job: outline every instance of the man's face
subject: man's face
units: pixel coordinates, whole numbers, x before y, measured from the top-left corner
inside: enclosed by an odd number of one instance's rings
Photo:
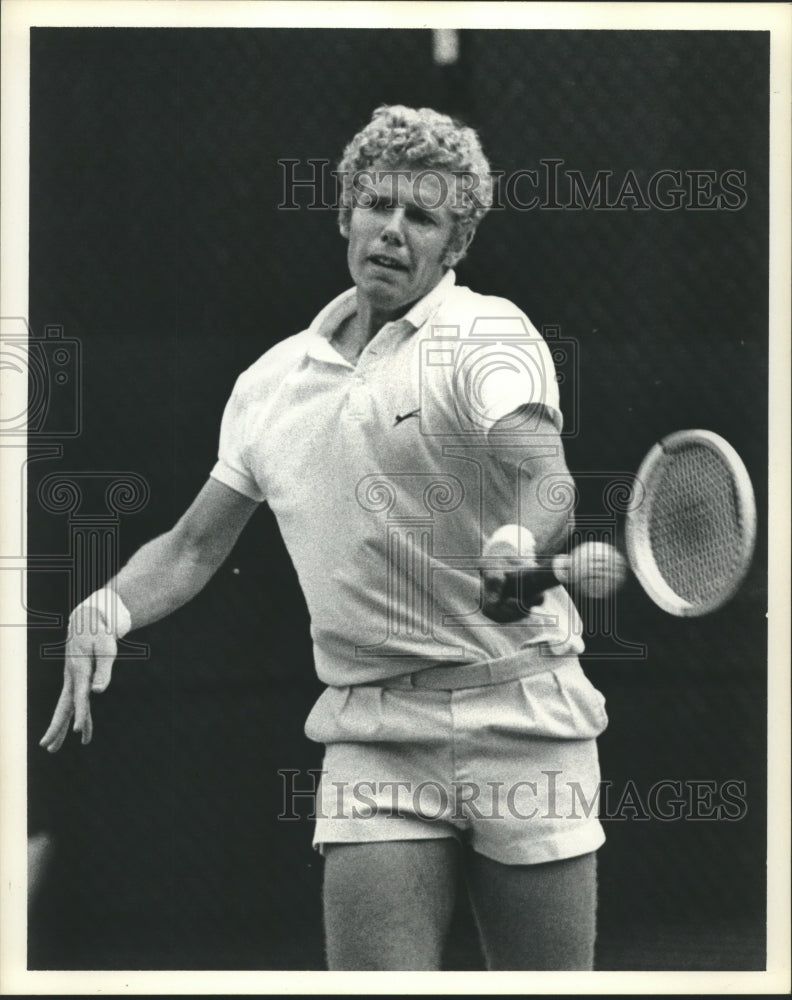
[[[375,310],[393,315],[401,314],[413,303],[425,295],[438,283],[446,269],[454,264],[461,254],[448,251],[455,222],[449,203],[454,195],[454,177],[437,171],[382,171],[374,169],[359,180],[359,191],[348,228],[348,267],[359,294],[364,295]]]

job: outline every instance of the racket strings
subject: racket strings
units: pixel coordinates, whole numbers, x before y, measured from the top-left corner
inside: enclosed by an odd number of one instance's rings
[[[658,570],[677,595],[692,604],[705,603],[715,598],[730,585],[740,558],[743,530],[741,512],[730,467],[718,453],[702,445],[693,444],[667,456],[652,505],[649,527],[649,541]]]

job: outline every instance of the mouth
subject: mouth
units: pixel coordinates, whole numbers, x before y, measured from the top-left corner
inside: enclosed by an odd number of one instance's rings
[[[368,260],[376,265],[390,270],[399,271],[406,271],[407,267],[396,258],[384,254],[376,253],[369,256]]]

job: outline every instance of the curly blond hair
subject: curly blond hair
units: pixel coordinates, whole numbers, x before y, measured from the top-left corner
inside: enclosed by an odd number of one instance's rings
[[[459,254],[460,259],[476,228],[491,206],[493,199],[490,167],[475,131],[446,115],[429,108],[416,109],[398,105],[390,106],[382,105],[375,110],[371,120],[346,146],[337,170],[341,181],[339,223],[342,233],[347,234],[354,202],[355,177],[361,171],[376,169],[407,169],[443,171],[457,177],[456,189],[448,204],[456,219],[449,248]]]

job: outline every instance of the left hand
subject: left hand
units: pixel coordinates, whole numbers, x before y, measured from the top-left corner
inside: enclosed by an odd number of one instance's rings
[[[50,753],[57,752],[67,737],[72,719],[74,719],[73,731],[80,735],[82,744],[86,745],[91,742],[93,727],[90,704],[90,694],[105,691],[110,681],[113,662],[117,652],[116,637],[106,620],[94,606],[73,614],[70,619],[66,650],[63,687],[49,727],[39,744]]]
[[[527,617],[531,609],[540,605],[543,600],[543,591],[526,592],[525,588],[519,593],[515,575],[506,571],[536,567],[536,548],[534,536],[530,530],[517,525],[508,525],[495,532],[485,545],[483,553],[484,557],[498,557],[501,561],[501,567],[496,569],[488,568],[483,570],[484,596],[482,611],[485,616],[498,623],[511,623]]]
[[[482,612],[485,616],[498,623],[508,623],[518,621],[528,616],[533,608],[539,606],[543,600],[543,591],[527,595],[523,592],[521,602],[515,593],[513,580],[509,580],[505,572],[499,571],[484,571],[484,600]]]

